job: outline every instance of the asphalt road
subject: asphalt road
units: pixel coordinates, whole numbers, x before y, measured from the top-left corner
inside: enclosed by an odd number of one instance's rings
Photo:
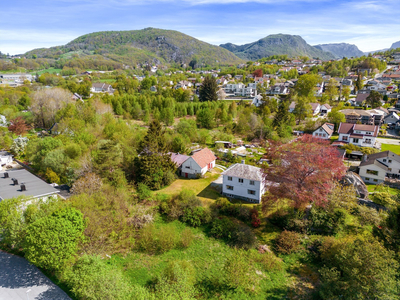
[[[0,300],[72,300],[69,296],[57,286],[53,283],[36,267],[23,258],[0,251]]]

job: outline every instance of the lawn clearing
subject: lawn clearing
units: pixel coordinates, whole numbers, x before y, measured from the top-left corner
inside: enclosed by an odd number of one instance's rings
[[[206,173],[206,178],[194,179],[180,178],[176,180],[169,186],[165,188],[155,192],[156,193],[171,195],[177,194],[184,189],[186,189],[196,192],[194,193],[198,196],[205,206],[209,206],[216,199],[221,196],[214,188],[210,186],[212,182],[218,178],[221,174],[213,172],[214,173]]]
[[[390,186],[383,185],[385,186],[370,184],[366,184],[368,192],[372,193],[377,192],[387,191],[391,194],[393,195],[397,195],[400,191],[399,189],[388,187]]]
[[[381,144],[381,149],[382,153],[383,151],[387,151],[388,150],[393,152],[399,155],[400,155],[400,142],[399,140],[399,145],[387,144]]]

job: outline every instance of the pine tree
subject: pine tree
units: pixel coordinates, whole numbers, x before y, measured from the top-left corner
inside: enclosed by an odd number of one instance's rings
[[[289,105],[288,101],[281,101],[279,105],[278,110],[273,121],[273,126],[274,128],[278,128],[282,126],[280,125],[287,124],[288,124],[290,120]]]
[[[136,161],[137,179],[141,182],[145,184],[150,188],[154,190],[170,184],[174,178],[175,166],[170,158],[165,137],[165,132],[158,120],[154,120],[150,125],[146,136],[140,146],[139,151],[139,155]]]
[[[202,101],[217,101],[218,99],[217,90],[218,92],[218,86],[214,78],[210,76],[207,76],[200,87],[199,92],[199,100]]]

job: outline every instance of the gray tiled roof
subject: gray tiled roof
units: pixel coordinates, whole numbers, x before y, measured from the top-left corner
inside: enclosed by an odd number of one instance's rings
[[[251,180],[262,181],[263,177],[262,176],[262,169],[254,166],[243,164],[239,164],[237,163],[228,168],[227,170],[222,173],[222,175],[224,175],[241,178]]]
[[[5,172],[0,172],[0,200],[5,199],[21,196],[25,196],[37,198],[38,197],[59,193],[60,192],[48,184],[44,181],[24,169],[16,170]],[[26,187],[26,191],[21,191],[20,183],[24,183]],[[13,185],[12,177],[18,180],[18,185]],[[4,173],[9,173],[9,178],[4,178]]]

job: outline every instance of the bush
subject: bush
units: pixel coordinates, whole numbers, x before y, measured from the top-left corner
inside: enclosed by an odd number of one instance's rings
[[[197,197],[193,191],[186,190],[182,190],[180,193],[169,198],[164,199],[160,204],[160,209],[161,213],[166,214],[169,220],[175,220],[179,218],[182,218],[186,211],[190,211],[189,214],[196,208],[202,206],[201,200]]]
[[[139,201],[147,200],[151,200],[151,195],[152,195],[151,191],[149,187],[143,183],[139,183],[137,189],[137,195],[139,199]]]
[[[345,224],[346,214],[347,216],[347,211],[343,209],[338,209],[328,210],[325,208],[312,206],[310,213],[310,220],[312,225],[312,229],[316,231],[320,234],[324,234],[333,235],[337,233],[342,229]]]
[[[229,218],[225,217],[221,217],[213,220],[211,227],[210,233],[213,237],[218,238],[220,238],[230,240],[232,237],[232,233],[237,230],[237,225],[230,220]]]
[[[388,192],[374,192],[372,196],[372,201],[380,205],[387,207],[392,207],[397,205],[397,203],[393,196]]]
[[[181,246],[184,248],[188,248],[191,244],[194,238],[194,236],[192,232],[189,228],[186,228],[182,231],[181,236]]]
[[[298,251],[300,247],[301,241],[300,236],[297,232],[288,231],[284,230],[278,237],[276,241],[276,248],[278,252],[285,254],[289,254]]]
[[[191,226],[196,227],[200,226],[203,224],[210,222],[211,216],[209,210],[203,207],[195,207],[193,208],[186,208],[183,213],[182,220],[184,222]]]
[[[175,248],[179,245],[188,244],[190,243],[188,233],[185,233],[184,237],[185,241],[179,239],[179,235],[176,229],[176,227],[170,224],[157,228],[152,224],[150,224],[142,229],[141,232],[140,237],[136,245],[138,249],[144,252],[149,253],[158,253],[158,254],[166,252]]]
[[[255,263],[259,263],[263,268],[265,271],[270,272],[281,271],[283,268],[283,264],[281,259],[277,257],[271,252],[260,253],[255,251],[251,253],[251,258]]]
[[[255,235],[251,229],[246,225],[241,225],[236,227],[236,229],[232,234],[232,244],[239,248],[242,248],[246,250],[253,248],[256,246],[256,239]]]

